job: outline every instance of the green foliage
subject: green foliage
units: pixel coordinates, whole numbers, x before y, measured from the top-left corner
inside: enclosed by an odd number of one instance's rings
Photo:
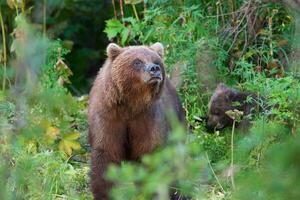
[[[1,119],[1,132],[0,136],[1,146],[0,156],[1,164],[1,175],[6,183],[0,194],[7,199],[43,199],[72,198],[85,199],[90,198],[90,194],[86,192],[82,193],[78,191],[88,191],[87,176],[88,164],[79,164],[71,158],[75,155],[85,162],[85,142],[80,144],[81,138],[85,138],[85,132],[87,128],[85,112],[86,100],[77,99],[61,84],[60,79],[67,80],[71,72],[69,68],[61,61],[68,51],[62,48],[60,41],[50,41],[41,36],[22,16],[18,16],[15,29],[19,32],[13,41],[14,58],[12,64],[15,70],[16,80],[13,87],[8,90],[1,91],[0,105]]]
[[[297,199],[299,196],[299,190],[297,189],[299,185],[298,181],[299,179],[299,171],[297,170],[299,166],[298,158],[299,150],[299,135],[295,138],[290,138],[280,144],[274,145],[265,153],[266,158],[262,162],[258,170],[249,170],[244,173],[239,177],[238,182],[238,187],[237,191],[234,196],[234,199]]]
[[[112,199],[168,199],[170,189],[195,199],[298,199],[300,195],[298,191],[299,169],[299,115],[300,87],[298,70],[290,70],[289,66],[294,56],[291,46],[298,41],[294,37],[297,27],[295,15],[282,3],[270,3],[263,1],[174,1],[158,0],[138,1],[113,1],[117,4],[108,13],[114,9],[115,18],[107,20],[105,31],[108,38],[124,46],[134,44],[149,44],[159,41],[163,43],[165,48],[165,60],[168,74],[173,78],[173,72],[179,69],[178,91],[183,105],[186,111],[186,117],[190,130],[188,135],[174,122],[175,131],[171,134],[167,146],[143,157],[140,163],[125,162],[118,166],[111,166],[106,177],[116,183],[111,193]],[[100,15],[96,12],[105,7],[105,1],[32,1],[0,1],[0,7],[4,21],[5,41],[0,40],[1,83],[6,79],[6,84],[0,92],[0,184],[0,199],[92,199],[88,188],[89,154],[86,135],[88,129],[86,119],[87,96],[73,97],[69,90],[77,91],[79,83],[82,88],[87,87],[84,72],[90,60],[104,58],[105,44],[100,50],[93,46],[106,40],[98,25],[102,23],[107,13]],[[206,129],[205,118],[210,97],[217,83],[223,81],[241,90],[254,92],[264,100],[259,103],[262,112],[256,114],[250,119],[253,125],[246,135],[230,128],[212,133]],[[40,17],[42,8],[46,8],[47,13],[45,21]],[[4,42],[7,48],[6,54],[9,62],[4,62]],[[62,37],[56,40],[45,39],[44,34],[53,38]],[[97,34],[102,38],[95,40]],[[240,113],[236,111],[228,114]]]

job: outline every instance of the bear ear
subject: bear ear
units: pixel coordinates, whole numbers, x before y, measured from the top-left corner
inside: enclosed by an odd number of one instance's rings
[[[158,53],[161,58],[163,57],[164,52],[164,48],[162,44],[158,42],[154,43],[154,44],[150,46],[151,49]]]
[[[216,91],[221,91],[219,92],[224,91],[228,89],[224,83],[219,83],[216,89]]]
[[[122,48],[118,45],[114,43],[110,43],[107,48],[107,54],[108,58],[112,59],[113,60],[122,52]]]

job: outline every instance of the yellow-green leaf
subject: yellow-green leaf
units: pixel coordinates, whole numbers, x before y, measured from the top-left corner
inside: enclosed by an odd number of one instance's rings
[[[79,150],[81,147],[79,142],[75,141],[77,139],[80,137],[80,133],[75,131],[76,132],[67,133],[69,134],[64,135],[58,146],[59,150],[60,150],[66,153],[66,154],[70,156],[71,155],[73,150]]]
[[[49,139],[54,140],[56,140],[58,135],[60,134],[60,129],[59,129],[55,127],[50,126],[47,128],[46,135],[47,135]]]
[[[62,59],[58,59],[58,60],[55,65],[54,68],[60,73],[66,74],[64,75],[67,77],[68,77],[74,74],[72,72],[70,69],[64,62]]]
[[[79,150],[81,147],[79,143],[77,141],[67,140],[62,139],[59,144],[58,146],[59,150],[64,152],[68,155],[70,156],[71,155],[73,150]]]
[[[66,144],[64,140],[61,140],[58,146],[59,150],[64,152],[68,155],[71,155],[72,154],[72,150],[71,147]]]
[[[65,141],[65,145],[66,144],[71,147],[71,148],[75,150],[79,150],[81,147],[79,142],[75,141]]]
[[[66,140],[70,140],[70,141],[78,139],[80,137],[80,133],[78,132],[73,132],[69,133],[63,136],[65,137],[62,137]]]

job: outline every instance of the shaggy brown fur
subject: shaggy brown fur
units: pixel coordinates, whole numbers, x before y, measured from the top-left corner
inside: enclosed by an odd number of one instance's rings
[[[107,48],[108,59],[100,71],[96,79],[90,92],[89,101],[88,119],[89,123],[89,142],[92,148],[92,161],[91,188],[95,199],[99,200],[108,199],[108,191],[112,184],[104,179],[103,175],[108,165],[112,163],[117,164],[125,160],[139,160],[143,155],[151,152],[158,146],[164,144],[170,130],[169,122],[167,122],[165,112],[171,108],[175,112],[180,121],[184,122],[185,118],[183,109],[180,104],[175,88],[171,84],[169,80],[165,75],[163,60],[163,47],[160,43],[156,43],[150,47],[144,46],[133,46],[122,48],[115,44],[110,44]]]
[[[221,83],[217,87],[209,102],[208,120],[207,122],[208,128],[213,129],[220,129],[233,125],[233,120],[224,112],[236,109],[243,112],[243,116],[247,116],[255,109],[260,107],[257,96],[255,94],[247,92],[240,92],[227,87]],[[243,119],[239,124],[242,129],[246,130],[250,125],[249,120]],[[250,101],[246,101],[250,97],[253,99]]]

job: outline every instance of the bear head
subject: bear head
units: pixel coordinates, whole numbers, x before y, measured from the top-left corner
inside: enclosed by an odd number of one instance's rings
[[[163,45],[160,43],[156,43],[151,46],[131,46],[122,48],[116,44],[112,43],[108,45],[107,50],[108,62],[109,60],[110,74],[111,78],[121,97],[121,101],[125,102],[125,104],[131,104],[135,103],[142,106],[145,104],[153,102],[153,99],[157,99],[161,92],[164,83],[165,77],[165,73],[163,59]]]
[[[223,84],[222,83],[217,86],[217,87],[213,95],[212,96],[208,105],[208,115],[207,124],[209,128],[214,129],[221,129],[233,123],[233,121],[226,113],[226,111],[235,109],[236,107],[232,105],[236,95],[236,91],[233,90],[227,87]]]

